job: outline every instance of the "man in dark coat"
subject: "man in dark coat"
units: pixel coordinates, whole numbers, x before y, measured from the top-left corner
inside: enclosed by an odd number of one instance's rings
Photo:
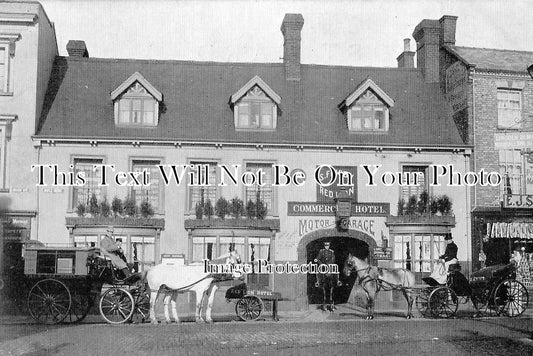
[[[330,265],[335,264],[335,256],[334,251],[330,249],[330,242],[324,242],[324,248],[320,250],[318,255],[314,262],[318,263],[319,265],[323,264]],[[317,281],[315,284],[316,287],[320,287],[322,286],[325,275],[319,273],[317,276]],[[334,274],[334,280],[338,287],[342,285],[338,278],[338,274]]]
[[[443,259],[445,263],[450,261],[453,259],[457,259],[457,255],[458,249],[457,245],[453,242],[452,235],[448,233],[445,237],[445,241],[449,242],[448,243],[445,250],[445,253],[438,258]]]

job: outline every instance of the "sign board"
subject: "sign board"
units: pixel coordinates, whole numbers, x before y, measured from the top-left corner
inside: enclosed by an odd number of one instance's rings
[[[467,70],[464,65],[464,64],[459,61],[451,65],[450,65],[446,71],[446,94],[449,101],[452,107],[454,113],[455,113],[467,107]]]
[[[288,216],[335,216],[337,207],[335,203],[307,202],[288,202]],[[390,215],[390,203],[385,203],[361,202],[355,203],[351,202],[351,212],[345,216],[386,216]]]
[[[505,149],[525,149],[533,147],[533,132],[517,132],[513,133],[494,133],[494,146],[496,150]]]
[[[533,195],[506,194],[504,194],[503,199],[503,208],[526,209],[533,209]]]
[[[392,248],[379,248],[379,247],[374,250],[374,258],[378,260],[391,260],[392,258]]]
[[[348,201],[337,202],[337,210],[336,212],[337,216],[344,217],[349,217],[351,213],[351,203]]]
[[[323,168],[319,170],[317,178],[323,184],[316,183],[317,195],[317,202],[334,203],[335,198],[339,196],[341,190],[345,190],[352,202],[357,202],[357,192],[356,185],[357,179],[356,172],[357,174],[356,166],[332,166],[333,169]],[[330,186],[324,186],[332,180],[335,180]]]

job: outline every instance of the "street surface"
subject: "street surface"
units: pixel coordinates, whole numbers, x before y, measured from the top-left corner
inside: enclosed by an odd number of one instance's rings
[[[513,319],[498,317],[474,319],[469,317],[443,320],[417,318],[412,320],[403,319],[399,313],[378,313],[375,319],[370,321],[362,320],[360,316],[341,309],[334,314],[314,310],[298,317],[284,318],[278,322],[271,321],[267,318],[253,322],[230,321],[234,316],[218,316],[213,324],[197,324],[189,321],[179,324],[161,325],[139,324],[113,325],[103,324],[98,316],[91,316],[81,324],[49,326],[37,325],[29,319],[20,322],[8,321],[4,315],[0,320],[0,355],[209,355],[268,355],[272,354],[293,355],[445,355],[533,355],[533,319],[529,316]]]

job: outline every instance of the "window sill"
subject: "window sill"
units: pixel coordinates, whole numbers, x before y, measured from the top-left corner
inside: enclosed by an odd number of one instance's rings
[[[136,128],[140,129],[151,128],[156,128],[158,127],[156,124],[152,125],[133,124],[132,124],[115,124],[116,127],[123,128]]]
[[[10,191],[10,189],[8,188],[0,188],[0,193],[9,193]]]
[[[262,128],[242,128],[236,127],[235,130],[239,132],[275,132],[276,130],[276,128],[270,128],[266,129]]]
[[[390,132],[387,130],[388,131],[384,130],[360,130],[362,131],[354,130],[349,130],[349,133],[352,134],[387,134]]]
[[[515,131],[519,131],[523,129],[520,127],[507,127],[497,126],[497,130],[506,131],[510,131],[508,130]]]
[[[1,92],[0,90],[0,96],[12,96],[14,95],[13,92]]]

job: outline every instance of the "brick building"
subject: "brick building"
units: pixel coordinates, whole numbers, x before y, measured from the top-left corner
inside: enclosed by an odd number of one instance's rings
[[[398,58],[398,68],[376,68],[301,64],[300,54],[301,32],[304,22],[301,14],[287,14],[280,27],[284,40],[284,63],[234,63],[92,58],[83,41],[70,41],[67,47],[69,57],[57,56],[55,41],[44,42],[37,53],[27,53],[46,71],[47,86],[37,85],[46,90],[33,98],[37,109],[25,119],[13,122],[13,131],[26,124],[25,146],[12,151],[8,160],[17,158],[16,166],[28,169],[11,170],[2,195],[5,215],[12,215],[18,210],[19,196],[28,196],[28,210],[32,211],[27,233],[14,238],[19,244],[33,238],[49,245],[98,246],[107,225],[113,224],[117,238],[121,238],[126,255],[140,270],[161,262],[188,263],[216,257],[234,247],[247,262],[265,258],[274,263],[306,263],[313,260],[324,241],[330,240],[340,266],[349,252],[368,258],[382,266],[412,268],[419,280],[435,268],[435,260],[444,252],[444,234],[452,233],[459,248],[458,258],[468,273],[470,269],[470,188],[429,185],[431,165],[451,165],[461,175],[470,169],[471,145],[465,144],[455,124],[439,81],[440,41],[449,41],[454,17],[444,16],[436,25],[430,20],[423,20],[413,33],[417,43],[417,69],[408,42]],[[228,175],[218,165],[239,165],[240,172],[265,171],[266,186],[231,184],[199,187],[173,181],[166,185],[157,165],[192,165],[186,172],[219,182]],[[313,287],[317,276],[301,274],[275,274],[251,278],[258,285],[270,288],[295,301],[284,306],[301,309],[320,300],[319,291]],[[214,204],[221,198],[262,201],[267,207],[265,219],[198,219],[196,206],[209,200]],[[324,187],[313,180],[317,167],[325,164],[350,173],[353,179],[348,185],[350,217],[344,230],[336,227],[334,208],[339,183]],[[148,201],[155,214],[146,218],[80,213],[79,205],[90,205],[93,195],[99,204],[116,198],[132,200],[138,206]],[[362,164],[380,165],[380,172],[412,173],[422,177],[417,185],[381,184],[370,186]],[[307,178],[304,185],[275,186],[273,164],[286,165],[292,175],[302,171]],[[113,181],[113,173],[121,172],[150,172],[150,185],[127,186]],[[452,202],[452,210],[429,215],[428,207],[431,198],[445,196]],[[57,165],[59,184],[54,184],[54,172],[44,167],[43,186],[36,187],[38,171],[29,172],[30,165]],[[417,205],[419,213],[401,214],[399,200],[420,202],[425,193],[428,201]],[[102,186],[103,171],[93,165],[112,164],[116,172],[108,171],[110,184]],[[340,290],[338,302],[346,301],[354,280]],[[83,171],[85,182],[76,185],[75,175]],[[395,296],[383,293],[383,302],[390,302]],[[19,102],[12,112],[26,107]]]
[[[514,251],[520,251],[521,267],[519,275],[527,284],[532,280],[529,265],[533,266],[533,158],[531,154],[533,147],[533,83],[527,72],[527,66],[533,62],[533,52],[464,47],[455,45],[455,22],[457,18],[449,17],[450,37],[440,44],[440,84],[450,104],[454,120],[465,142],[474,147],[471,171],[498,171],[502,177],[502,184],[497,187],[477,185],[471,190],[472,208],[472,251],[474,270],[485,264],[507,263]],[[427,20],[430,28],[439,28],[439,20]]]

